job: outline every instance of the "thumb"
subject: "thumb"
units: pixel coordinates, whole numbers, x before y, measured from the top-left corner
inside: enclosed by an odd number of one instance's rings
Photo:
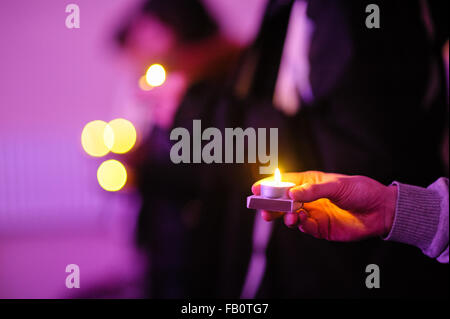
[[[339,195],[342,185],[334,181],[332,182],[328,182],[312,184],[306,183],[299,186],[294,187],[290,189],[289,195],[291,199],[302,202],[311,202],[323,198],[327,198],[334,202],[339,200]]]

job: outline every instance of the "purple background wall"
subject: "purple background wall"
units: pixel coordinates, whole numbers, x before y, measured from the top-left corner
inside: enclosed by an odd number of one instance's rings
[[[95,119],[109,120],[123,115],[114,94],[122,75],[110,39],[119,19],[136,1],[116,0],[77,0],[81,14],[81,29],[71,29],[65,27],[67,1],[47,0],[38,1],[6,0],[0,3],[0,38],[2,42],[0,53],[0,298],[55,298],[84,293],[99,285],[125,285],[136,278],[139,272],[137,260],[138,256],[132,245],[132,235],[138,203],[131,193],[108,194],[97,185],[96,170],[101,161],[84,155],[80,143],[80,135],[84,124]],[[80,265],[81,289],[66,289],[65,284],[65,266],[71,263]]]

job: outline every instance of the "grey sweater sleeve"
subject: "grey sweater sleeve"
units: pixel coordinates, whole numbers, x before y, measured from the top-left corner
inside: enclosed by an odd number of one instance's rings
[[[398,187],[398,194],[395,215],[392,229],[388,235],[384,240],[394,241],[403,243],[413,245],[421,249],[424,254],[432,258],[436,258],[440,263],[449,263],[449,180],[446,178],[440,178],[429,186],[425,188],[395,182],[392,183]]]

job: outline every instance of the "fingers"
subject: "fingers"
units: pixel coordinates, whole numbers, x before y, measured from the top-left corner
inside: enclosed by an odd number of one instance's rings
[[[257,196],[261,195],[260,194],[260,190],[261,188],[260,184],[264,181],[273,180],[273,177],[269,177],[259,180],[252,185],[252,193]]]
[[[328,219],[319,214],[321,216],[312,216],[303,209],[303,203],[307,203],[315,201],[322,198],[327,198],[333,201],[338,201],[339,197],[342,192],[343,183],[341,177],[344,175],[335,174],[331,174],[313,171],[298,173],[287,173],[283,174],[283,180],[292,182],[299,186],[292,187],[289,193],[290,198],[296,201],[296,205],[294,210],[298,213],[287,213],[263,211],[261,213],[262,218],[267,221],[271,221],[283,217],[284,223],[291,228],[297,226],[301,231],[317,238],[321,238],[321,233],[326,234],[325,229],[328,224]],[[257,182],[252,186],[252,194],[259,196],[261,193],[261,182],[273,179],[272,177],[268,177]]]
[[[287,213],[277,212],[261,211],[261,216],[264,220],[269,222],[279,218],[283,217],[285,225],[291,228],[297,226],[300,220],[298,214],[296,213]]]
[[[260,182],[255,183],[252,187],[252,189],[251,189],[253,194],[257,196],[261,195],[260,194],[261,186],[260,187]]]
[[[281,217],[285,214],[281,212],[271,212],[263,210],[261,212],[261,216],[264,220],[269,222]]]
[[[277,212],[262,210],[261,212],[261,216],[264,220],[268,221],[272,221],[276,219],[284,216],[284,220],[286,225],[290,227],[296,226],[299,220],[296,212],[304,207],[302,203],[295,202],[294,205],[294,209],[292,213]]]
[[[317,238],[320,238],[319,228],[317,223],[313,218],[307,217],[301,222],[301,223],[298,228],[301,231],[304,233],[308,234]]]
[[[284,222],[286,226],[291,228],[297,226],[297,225],[299,222],[299,217],[297,213],[286,213],[288,214],[284,214]]]
[[[310,217],[306,211],[303,209],[296,213],[287,213],[277,212],[261,211],[261,215],[264,220],[269,222],[282,217],[286,226],[290,228],[297,227],[301,231],[306,234],[310,235],[316,238],[322,238],[319,222],[314,218]]]
[[[338,180],[335,181],[327,182],[322,183],[312,184],[307,183],[299,186],[294,187],[290,189],[289,196],[294,200],[302,202],[311,202],[323,198],[327,198],[333,201],[339,201],[339,194],[342,193],[343,184]]]

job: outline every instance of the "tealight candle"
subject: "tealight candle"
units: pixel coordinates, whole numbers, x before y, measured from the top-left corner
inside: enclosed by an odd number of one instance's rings
[[[282,182],[281,178],[281,174],[278,167],[275,172],[274,180],[266,181],[261,182],[261,196],[252,195],[247,198],[247,208],[254,209],[261,209],[270,211],[289,212],[294,212],[303,206],[301,204],[289,198],[288,193],[289,189],[295,185],[294,183],[286,182]]]
[[[281,182],[281,174],[279,169],[277,168],[275,172],[274,179],[273,181],[265,181],[261,182],[261,196],[268,198],[288,198],[288,192],[291,187],[295,186],[295,184],[290,182]]]

